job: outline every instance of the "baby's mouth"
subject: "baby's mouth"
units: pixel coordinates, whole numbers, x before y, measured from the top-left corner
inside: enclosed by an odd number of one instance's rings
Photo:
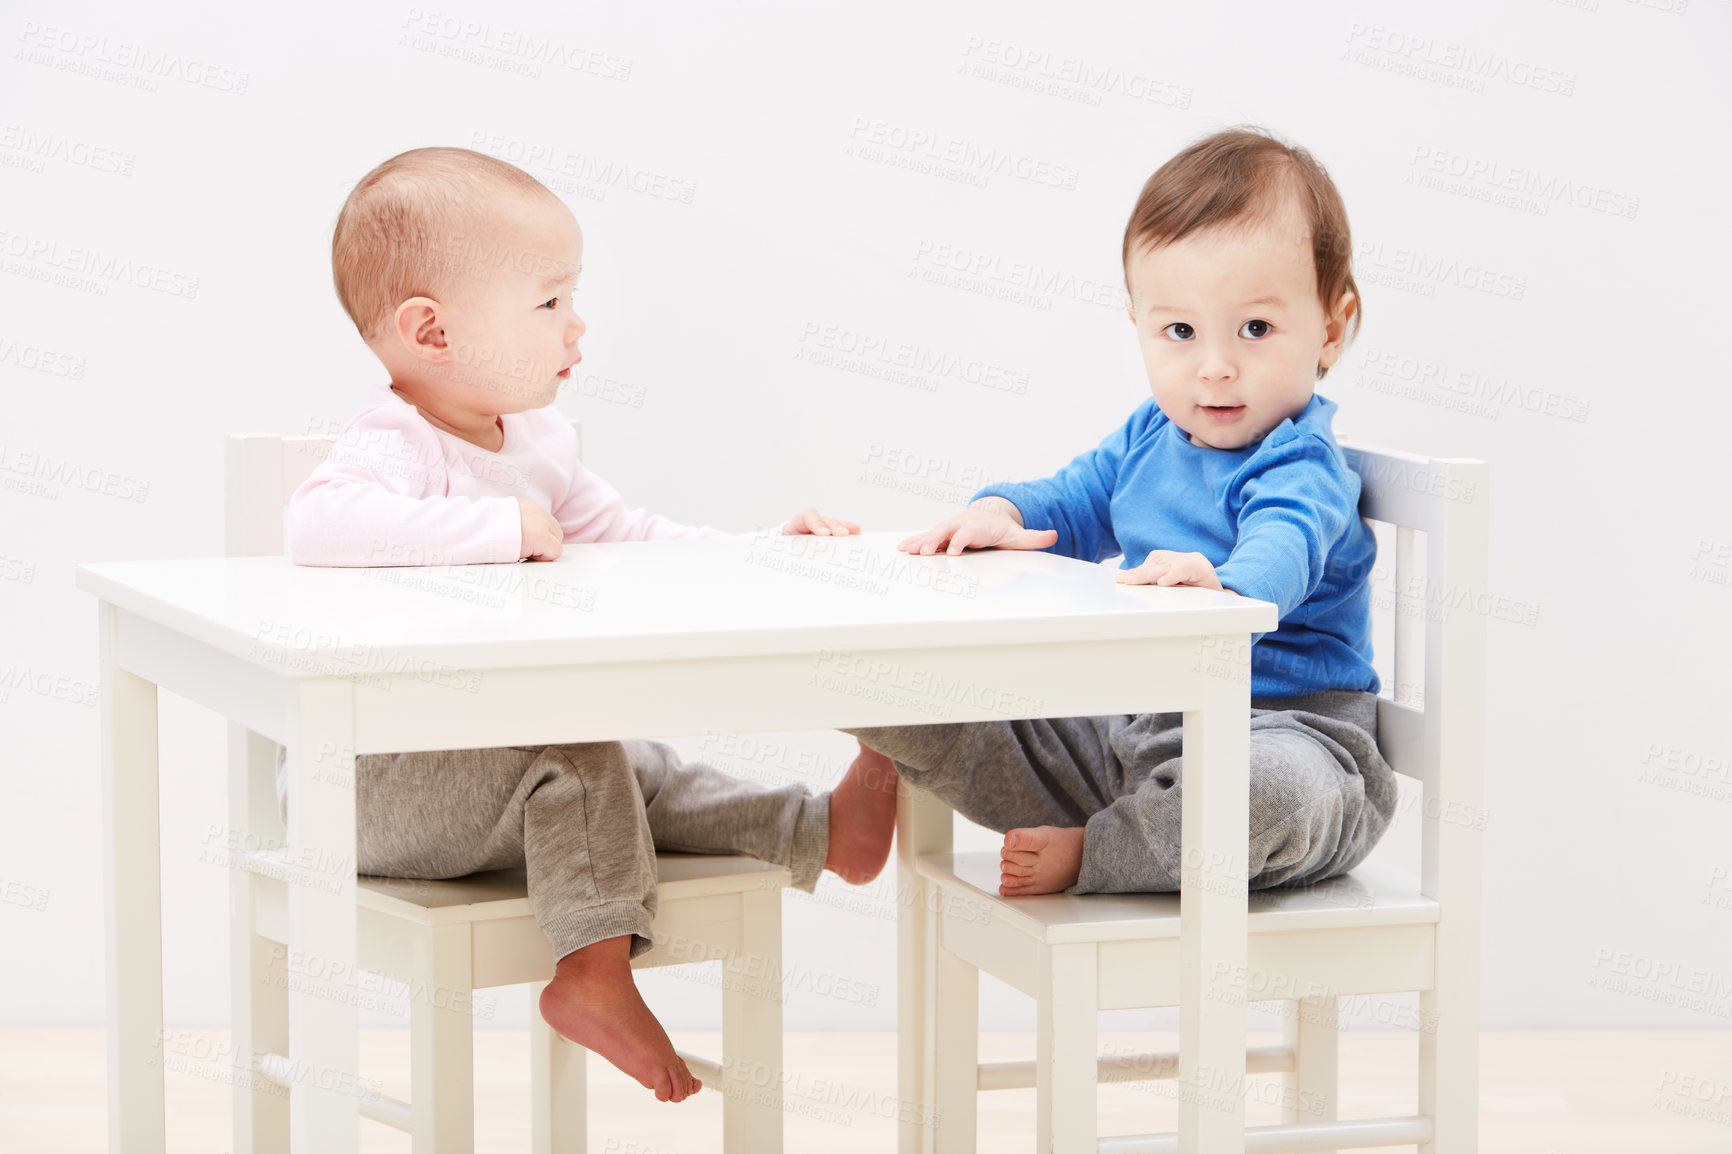
[[[1212,420],[1225,421],[1235,419],[1245,411],[1245,406],[1241,405],[1231,406],[1206,406],[1200,406]]]

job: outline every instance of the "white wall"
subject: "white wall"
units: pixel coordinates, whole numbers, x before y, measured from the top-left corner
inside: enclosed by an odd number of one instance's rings
[[[1145,392],[1129,326],[1117,311],[1120,231],[1141,181],[1188,139],[1233,122],[1259,122],[1305,144],[1334,174],[1353,216],[1367,325],[1323,391],[1342,405],[1338,428],[1366,441],[1492,461],[1495,499],[1488,767],[1484,1017],[1489,1026],[1720,1026],[1732,1022],[1732,744],[1725,721],[1732,534],[1726,460],[1728,5],[1725,0],[1529,0],[1428,6],[1364,1],[1323,5],[906,6],[702,5],[677,18],[623,5],[461,4],[429,23],[408,6],[218,6],[56,5],[5,17],[0,135],[0,959],[0,1022],[100,1022],[102,941],[93,602],[71,584],[75,562],[220,553],[220,434],[304,430],[345,418],[380,376],[330,289],[328,234],[343,195],[369,166],[409,146],[472,143],[523,163],[564,194],[587,230],[585,376],[557,404],[585,421],[590,460],[632,498],[677,518],[745,529],[811,502],[883,529],[921,526],[990,478],[1042,475],[1116,425]],[[220,722],[166,696],[162,728],[169,1019],[218,1022],[225,1016],[224,877],[209,838],[222,827]],[[827,887],[788,900],[789,1025],[892,1025],[890,900]],[[985,387],[957,373],[899,385],[807,359],[830,339],[905,344],[1000,369],[1016,388]],[[962,162],[963,182],[917,168],[927,149],[1008,155],[1060,186]],[[789,753],[723,751],[719,739],[687,744],[744,773],[800,777]],[[713,1021],[708,989],[659,976],[655,994],[675,1022]],[[816,783],[840,773],[848,742],[810,734],[785,747],[820,754]],[[524,37],[552,38],[571,61],[516,70]],[[933,470],[928,493],[885,487],[907,459]],[[1018,1020],[996,994],[987,1021]]]

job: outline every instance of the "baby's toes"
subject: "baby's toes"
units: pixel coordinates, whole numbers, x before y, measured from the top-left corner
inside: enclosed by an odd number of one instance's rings
[[[1034,854],[1045,848],[1050,839],[1048,827],[1012,829],[1005,834],[1004,848],[1007,852],[1014,851],[1030,854]]]

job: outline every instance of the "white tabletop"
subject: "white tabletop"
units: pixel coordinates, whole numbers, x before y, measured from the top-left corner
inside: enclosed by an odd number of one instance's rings
[[[749,536],[685,541],[569,545],[558,562],[444,567],[345,569],[300,567],[279,556],[95,563],[78,566],[78,587],[127,611],[289,676],[325,676],[376,663],[379,651],[469,669],[849,650],[1146,638],[1271,631],[1278,621],[1274,605],[1200,588],[1120,587],[1109,568],[1045,553],[989,550],[956,557],[914,557],[895,550],[905,533],[882,532],[847,538]]]

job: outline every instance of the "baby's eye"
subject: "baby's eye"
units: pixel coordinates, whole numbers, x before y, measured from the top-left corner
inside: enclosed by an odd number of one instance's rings
[[[1273,329],[1269,322],[1257,318],[1244,323],[1239,331],[1240,336],[1252,339],[1259,339],[1267,335]]]
[[[1162,328],[1161,332],[1176,341],[1188,341],[1195,335],[1193,327],[1184,322],[1174,322]]]
[[[556,296],[545,302],[539,307],[546,308],[557,308],[560,298]]]

